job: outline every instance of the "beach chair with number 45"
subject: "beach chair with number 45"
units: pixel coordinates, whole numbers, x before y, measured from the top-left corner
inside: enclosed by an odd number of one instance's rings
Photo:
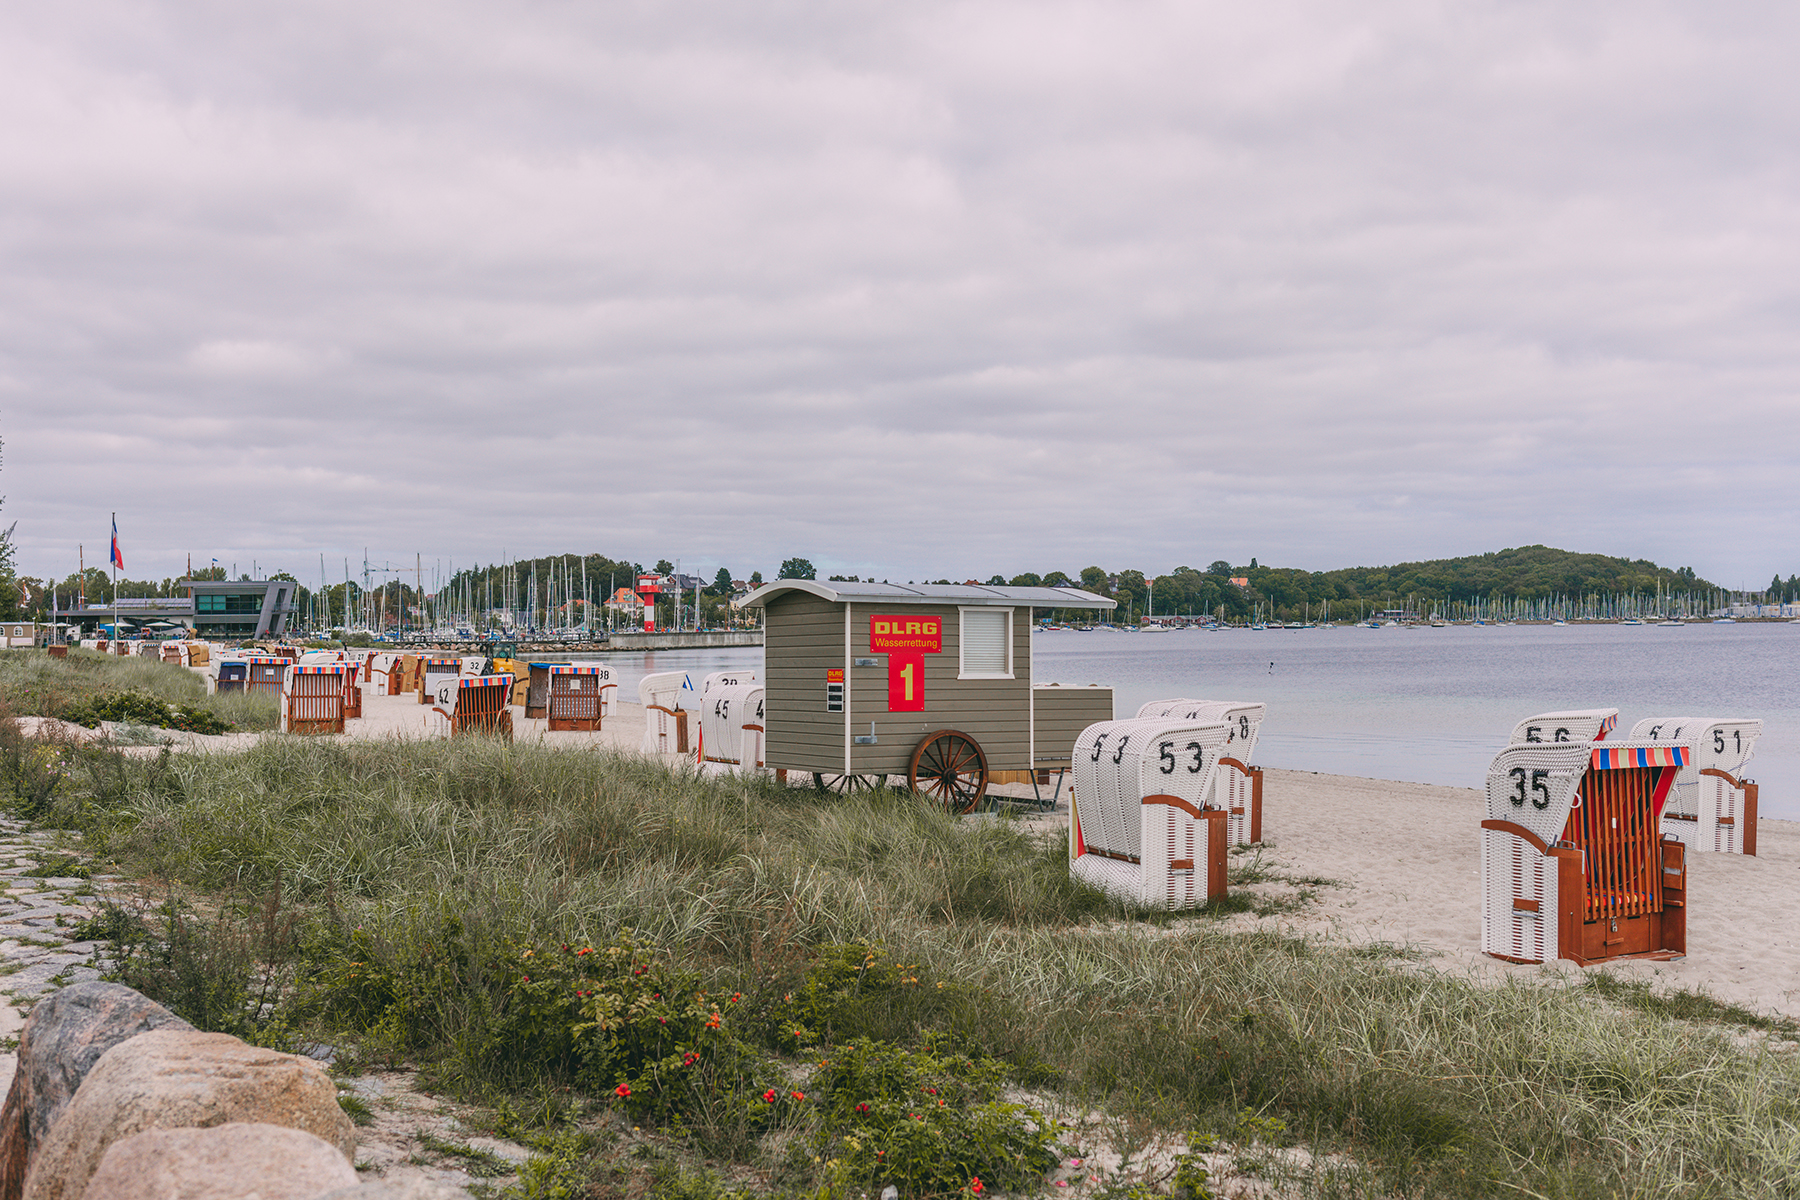
[[[1194,908],[1226,894],[1226,811],[1205,806],[1231,731],[1223,722],[1200,723],[1177,718],[1102,721],[1086,728],[1075,742],[1069,835],[1070,873],[1125,903],[1163,909]]]

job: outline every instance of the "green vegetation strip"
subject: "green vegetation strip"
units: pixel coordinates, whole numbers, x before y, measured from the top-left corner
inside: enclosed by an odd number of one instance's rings
[[[572,1135],[569,1113],[607,1111],[673,1136],[726,1175],[660,1168],[658,1191],[690,1198],[735,1189],[849,1198],[894,1182],[907,1197],[1033,1187],[1070,1131],[1050,1116],[1096,1108],[1139,1128],[1195,1133],[1191,1146],[1272,1138],[1314,1152],[1285,1158],[1264,1145],[1264,1169],[1306,1194],[1412,1196],[1775,1196],[1787,1194],[1800,1156],[1800,1071],[1786,1025],[1681,992],[1667,997],[1595,974],[1484,985],[1412,964],[1390,947],[1357,953],[1261,932],[1227,933],[1214,914],[1130,913],[1069,879],[1060,843],[1042,844],[1009,820],[956,821],[893,792],[828,799],[761,781],[696,778],[631,758],[485,741],[356,743],[274,738],[243,754],[130,759],[96,751],[66,756],[58,789],[26,805],[39,821],[81,828],[91,852],[173,882],[156,904],[94,922],[120,935],[121,976],[199,1023],[276,1044],[331,1041],[343,1062],[409,1061],[469,1100],[544,1114],[520,1125],[549,1150],[521,1173],[520,1195],[618,1186],[592,1134]],[[1208,1187],[1191,1155],[1179,1176],[1194,1200]]]
[[[207,694],[203,678],[188,668],[145,657],[120,657],[73,649],[66,658],[53,658],[39,651],[0,652],[0,715],[57,717],[92,729],[103,720],[211,734],[240,730],[269,730],[278,726],[278,704],[273,696],[261,693]]]

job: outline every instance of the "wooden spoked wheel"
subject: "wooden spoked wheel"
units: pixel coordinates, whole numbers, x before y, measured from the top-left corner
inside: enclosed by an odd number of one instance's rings
[[[843,795],[867,791],[886,786],[887,776],[844,775],[814,772],[813,777],[815,789],[824,794]]]
[[[912,789],[925,795],[953,814],[967,813],[976,807],[984,796],[990,778],[985,756],[976,740],[956,730],[940,730],[927,735],[915,750],[909,763],[908,784]]]

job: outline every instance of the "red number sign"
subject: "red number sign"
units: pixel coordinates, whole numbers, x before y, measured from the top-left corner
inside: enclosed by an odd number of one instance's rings
[[[889,652],[889,685],[888,712],[915,712],[924,710],[923,684],[924,680],[924,658],[922,653],[915,651]]]

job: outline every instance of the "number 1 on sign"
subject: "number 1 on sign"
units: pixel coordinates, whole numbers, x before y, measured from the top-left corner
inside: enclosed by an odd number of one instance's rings
[[[915,712],[924,710],[923,689],[924,661],[922,652],[897,652],[889,653],[888,673],[889,691],[888,711],[893,712]]]

